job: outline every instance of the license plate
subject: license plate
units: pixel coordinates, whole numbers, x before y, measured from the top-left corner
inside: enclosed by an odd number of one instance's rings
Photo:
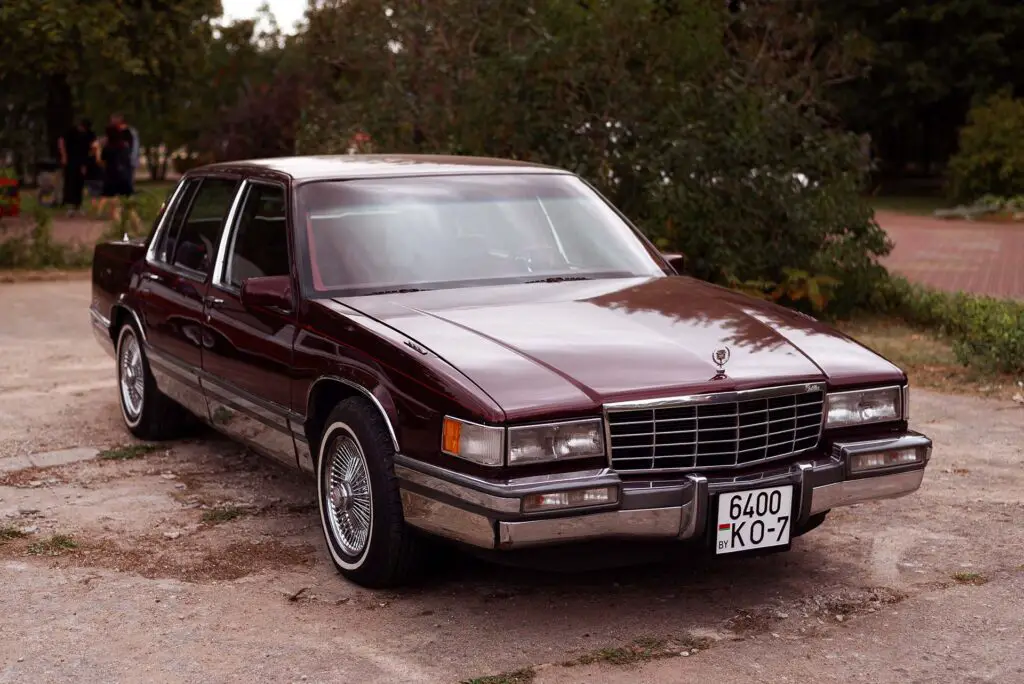
[[[716,533],[716,555],[786,545],[790,542],[793,485],[776,487],[750,490],[723,494],[718,497],[718,513]]]

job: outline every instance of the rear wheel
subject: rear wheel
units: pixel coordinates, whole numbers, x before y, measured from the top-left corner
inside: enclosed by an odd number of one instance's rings
[[[185,409],[158,390],[141,343],[141,337],[134,325],[129,323],[120,328],[117,344],[117,365],[120,406],[123,419],[130,432],[139,439],[154,441],[177,438],[184,434],[193,421]]]
[[[394,449],[389,432],[377,409],[359,396],[341,401],[329,415],[319,445],[317,463],[318,500],[324,534],[332,561],[341,574],[360,585],[377,588],[399,585],[410,581],[420,571],[421,541],[404,521],[398,481],[394,473]]]

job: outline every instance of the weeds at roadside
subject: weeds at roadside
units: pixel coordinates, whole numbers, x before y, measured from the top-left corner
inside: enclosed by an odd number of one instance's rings
[[[976,586],[980,586],[988,582],[988,578],[981,574],[976,572],[964,571],[958,571],[951,576],[957,583],[967,585]]]
[[[76,549],[78,545],[71,536],[62,534],[54,534],[48,539],[33,543],[28,546],[27,553],[33,555],[60,556],[65,551]]]
[[[2,543],[13,540],[28,537],[27,533],[16,527],[7,525],[7,526],[0,527],[0,543]]]
[[[136,459],[160,449],[160,445],[150,444],[133,444],[114,447],[101,452],[97,457],[101,460],[113,460],[115,461]]]
[[[247,514],[247,510],[237,506],[228,505],[213,508],[204,512],[201,521],[212,524],[218,524],[231,521]]]
[[[522,669],[497,675],[469,679],[463,681],[462,684],[529,684],[534,681],[537,672],[532,668],[524,668]]]
[[[564,668],[599,663],[623,666],[678,656],[684,653],[688,655],[710,648],[711,640],[687,636],[682,639],[670,639],[650,637],[642,637],[625,646],[599,649],[563,663]]]

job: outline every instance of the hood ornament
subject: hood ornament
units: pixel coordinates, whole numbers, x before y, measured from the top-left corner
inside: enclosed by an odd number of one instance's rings
[[[731,357],[731,353],[728,347],[723,347],[715,350],[712,354],[712,360],[718,367],[716,374],[713,379],[721,379],[726,377],[725,366]]]

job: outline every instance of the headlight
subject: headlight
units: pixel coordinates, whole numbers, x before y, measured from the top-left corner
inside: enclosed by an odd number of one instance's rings
[[[511,465],[605,456],[605,448],[602,421],[598,419],[508,428],[508,463]]]
[[[903,398],[900,386],[885,388],[833,393],[827,394],[826,405],[826,427],[835,428],[894,421],[903,417]]]
[[[505,429],[501,427],[486,426],[459,420],[446,416],[443,421],[442,438],[442,452],[486,466],[503,466]]]

